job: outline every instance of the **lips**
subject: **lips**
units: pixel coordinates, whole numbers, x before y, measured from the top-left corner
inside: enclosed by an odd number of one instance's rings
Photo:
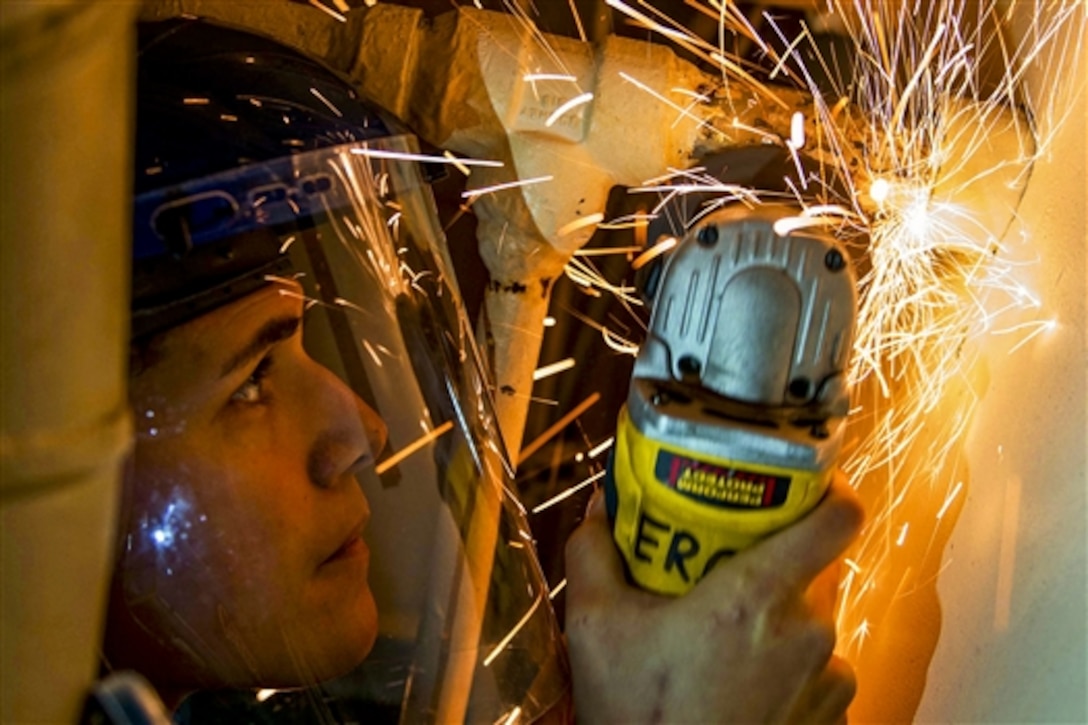
[[[329,563],[361,554],[367,549],[360,535],[355,535],[343,543],[324,563]]]
[[[362,534],[368,519],[365,517],[350,529],[336,550],[331,553],[321,564],[322,565],[353,558],[366,554],[368,550],[362,538]]]

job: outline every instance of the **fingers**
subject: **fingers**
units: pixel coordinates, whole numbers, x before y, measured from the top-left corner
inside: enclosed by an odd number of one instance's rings
[[[587,509],[585,520],[568,540],[565,550],[565,560],[568,585],[568,600],[573,604],[576,599],[589,594],[596,589],[626,586],[624,566],[612,537],[611,527],[606,513],[603,492],[598,490],[593,496]]]
[[[808,685],[795,702],[790,714],[789,722],[804,723],[830,723],[845,722],[847,709],[856,694],[857,684],[853,669],[847,661],[837,656],[833,656],[828,663],[826,668]]]
[[[864,516],[860,501],[841,472],[836,471],[829,489],[819,504],[801,519],[738,555],[737,559],[746,558],[745,564],[753,569],[753,574],[774,579],[783,586],[794,590],[806,588],[824,569],[841,555],[859,532]]]
[[[842,569],[841,562],[836,561],[819,573],[809,588],[807,599],[815,616],[829,622],[833,620],[841,579]]]

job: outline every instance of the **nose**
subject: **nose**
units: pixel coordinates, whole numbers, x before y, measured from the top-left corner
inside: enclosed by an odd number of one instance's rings
[[[320,488],[330,488],[368,465],[372,465],[385,445],[388,437],[387,429],[381,417],[332,372],[315,362],[313,366],[315,386],[311,389],[309,410],[305,414],[313,419],[315,434],[308,453],[307,472],[312,484]]]
[[[388,440],[388,428],[380,415],[360,398],[352,392],[363,424],[370,447],[371,463],[375,462],[384,450]]]

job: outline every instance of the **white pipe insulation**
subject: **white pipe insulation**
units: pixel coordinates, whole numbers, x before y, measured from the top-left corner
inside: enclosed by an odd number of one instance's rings
[[[2,396],[0,420],[0,710],[1,722],[75,722],[96,673],[110,568],[120,463],[131,441],[126,391],[127,314],[132,72],[132,4],[59,0],[52,2],[4,2],[0,19],[0,306]]]

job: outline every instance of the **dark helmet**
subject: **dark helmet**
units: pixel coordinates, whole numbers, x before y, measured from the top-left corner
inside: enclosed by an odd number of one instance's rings
[[[139,338],[166,329],[255,289],[269,272],[283,271],[285,261],[276,240],[285,225],[305,226],[312,211],[306,202],[322,183],[321,179],[297,180],[250,174],[236,184],[225,178],[222,193],[188,194],[186,182],[326,147],[407,133],[406,128],[387,112],[359,96],[349,81],[319,61],[263,36],[201,20],[182,18],[139,25],[132,303],[133,338]]]

